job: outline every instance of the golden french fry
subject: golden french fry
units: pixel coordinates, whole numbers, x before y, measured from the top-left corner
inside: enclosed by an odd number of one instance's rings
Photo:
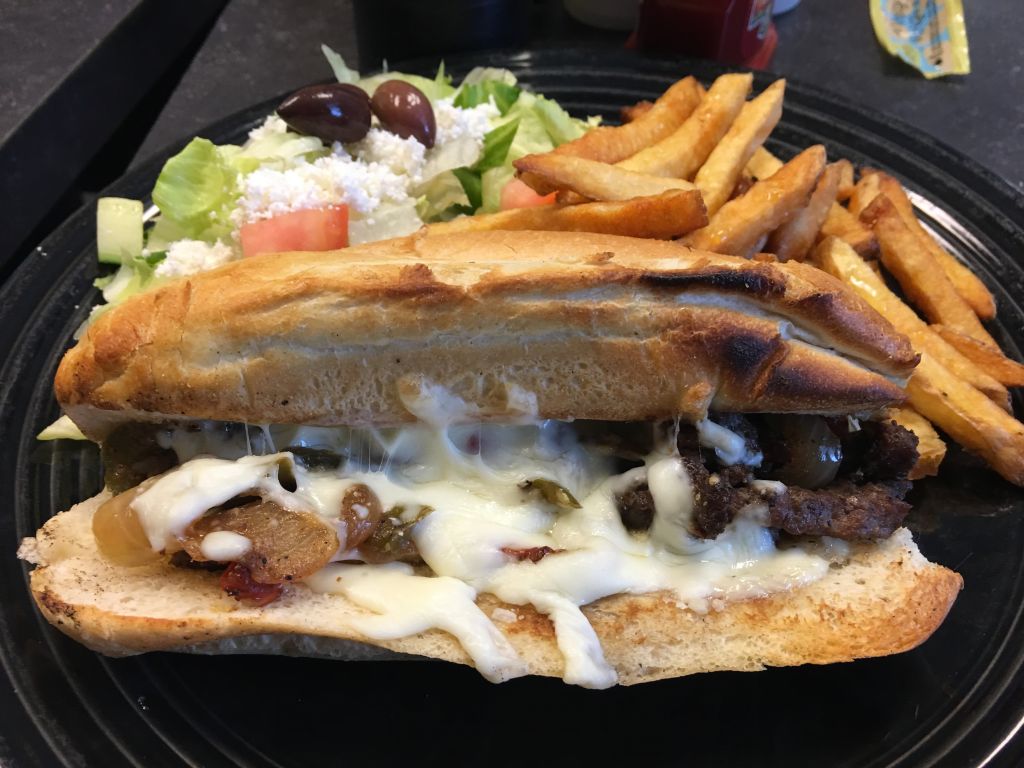
[[[842,202],[848,200],[853,193],[854,185],[854,169],[852,163],[846,159],[841,159],[836,162],[839,170],[839,181],[837,187],[836,199]]]
[[[954,329],[941,325],[931,325],[933,330],[964,356],[1005,386],[1024,386],[1024,365],[1007,357],[999,350],[981,342]]]
[[[593,202],[567,206],[547,205],[457,218],[452,221],[427,225],[431,234],[467,231],[513,230],[578,231],[657,239],[670,239],[689,232],[706,224],[707,218],[700,192],[696,190],[673,190],[659,195],[614,202]]]
[[[941,439],[931,423],[913,408],[903,406],[890,408],[886,411],[886,416],[915,434],[918,438],[918,461],[908,474],[908,479],[915,480],[938,474],[939,468],[947,450],[945,442]]]
[[[700,89],[696,79],[691,76],[676,82],[660,96],[651,108],[635,119],[621,126],[605,126],[592,129],[576,140],[561,145],[552,151],[558,154],[576,156],[607,163],[615,163],[628,157],[671,134],[685,121],[701,101]],[[540,194],[547,194],[557,190],[538,179],[526,174],[519,177]]]
[[[783,166],[783,162],[763,146],[757,149],[746,166],[746,172],[756,180],[762,180],[767,178],[779,170]]]
[[[829,209],[819,234],[819,240],[828,237],[836,237],[846,242],[859,254],[866,257],[871,257],[877,254],[878,245],[874,233],[847,210],[838,203],[834,203]]]
[[[556,153],[577,156],[608,163],[616,163],[657,142],[671,134],[689,117],[701,100],[697,81],[691,76],[676,82],[658,98],[650,110],[625,125],[599,127],[589,131],[576,140],[563,144],[555,149]]]
[[[578,157],[553,153],[526,155],[513,163],[519,173],[528,175],[532,179],[541,178],[549,185],[570,190],[592,200],[613,201],[655,195],[674,189],[696,190],[695,185],[685,180],[665,178],[633,172],[613,165]]]
[[[709,215],[714,215],[727,201],[743,170],[757,149],[761,145],[780,119],[785,88],[785,80],[777,80],[758,96],[744,105],[736,119],[696,174],[694,181],[702,192]]]
[[[731,255],[746,255],[754,249],[760,239],[786,221],[795,211],[806,203],[825,166],[825,150],[820,144],[809,148],[785,165],[774,175],[753,185],[747,193],[726,203],[711,219],[708,226],[686,237],[685,242],[692,247]]]
[[[620,108],[620,115],[623,123],[632,122],[648,112],[654,107],[653,101],[643,100],[631,105]]]
[[[817,265],[849,286],[901,333],[908,337],[918,352],[927,352],[956,376],[982,392],[1002,409],[1010,411],[1009,393],[998,381],[975,365],[939,336],[908,306],[888,288],[881,276],[846,243],[836,238],[828,238],[817,247],[814,254]]]
[[[1024,485],[1024,425],[1008,414],[971,385],[954,375],[927,352],[923,352],[921,361],[907,384],[909,399],[912,406],[968,450],[981,456],[1004,478],[1017,485]]]
[[[977,316],[956,290],[937,261],[905,223],[888,196],[880,193],[861,214],[861,220],[872,227],[879,242],[882,261],[886,268],[897,280],[910,301],[915,304],[930,321],[948,326],[998,348],[994,340],[983,327]]]
[[[871,203],[880,192],[880,182],[878,171],[871,169],[862,169],[860,179],[856,184],[851,192],[848,204],[850,213],[858,217]]]
[[[939,245],[935,239],[921,224],[914,211],[913,204],[902,185],[895,178],[883,173],[875,174],[881,192],[887,195],[908,227],[915,233],[927,249],[941,266],[955,289],[981,319],[992,319],[995,315],[995,302],[991,293],[981,280],[972,271]]]
[[[752,83],[752,76],[748,74],[728,74],[719,77],[686,121],[672,134],[619,163],[624,169],[652,175],[691,179],[730,127],[743,107]]]
[[[829,164],[823,171],[805,207],[769,235],[765,250],[776,254],[780,261],[795,260],[802,261],[812,247],[830,208],[834,203],[841,170],[837,164]]]

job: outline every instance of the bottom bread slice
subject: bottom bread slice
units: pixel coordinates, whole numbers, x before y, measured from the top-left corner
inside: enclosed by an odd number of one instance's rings
[[[852,546],[849,557],[832,565],[824,578],[809,585],[767,597],[731,602],[702,614],[678,606],[669,593],[610,596],[583,608],[602,643],[607,660],[625,685],[703,672],[722,670],[754,671],[770,666],[831,663],[901,652],[919,645],[942,623],[963,584],[959,574],[924,559],[907,529],[900,529],[885,542]],[[107,496],[102,494],[50,519],[34,538],[25,539],[18,556],[37,565],[31,574],[31,589],[41,611],[50,622],[71,637],[106,655],[122,656],[157,650],[221,653],[253,652],[339,658],[377,658],[365,645],[466,664],[472,662],[454,637],[438,629],[391,641],[367,639],[352,627],[353,620],[368,613],[340,595],[315,593],[302,585],[290,585],[282,598],[262,608],[246,607],[221,591],[216,573],[180,568],[163,563],[133,568],[114,566],[99,554],[91,529],[92,513]],[[500,607],[503,620],[495,622],[534,674],[562,677],[564,665],[551,622],[529,606],[508,606],[486,594],[477,603],[489,617]]]

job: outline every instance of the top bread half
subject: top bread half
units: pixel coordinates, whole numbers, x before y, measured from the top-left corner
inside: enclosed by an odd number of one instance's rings
[[[918,359],[908,341],[841,283],[808,265],[758,262],[691,250],[673,243],[577,233],[485,232],[445,235],[419,235],[333,252],[267,255],[243,260],[145,292],[101,315],[61,363],[54,386],[62,407],[89,436],[100,440],[112,426],[127,420],[212,419],[246,422],[332,425],[400,424],[417,418],[409,402],[427,387],[439,387],[468,403],[475,418],[500,420],[523,414],[559,419],[648,420],[678,416],[698,420],[710,409],[746,412],[865,413],[902,399],[902,390],[891,380],[908,377]]]

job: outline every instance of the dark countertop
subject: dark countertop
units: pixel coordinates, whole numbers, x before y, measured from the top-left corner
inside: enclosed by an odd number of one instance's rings
[[[0,143],[31,113],[37,104],[90,50],[104,39],[128,12],[138,4],[140,0],[109,0],[99,3],[94,0],[63,0],[59,3],[51,2],[28,3],[21,0],[0,0],[0,77]]]
[[[123,173],[171,143],[199,132],[207,125],[248,106],[331,76],[318,47],[324,41],[367,72],[379,67],[379,62],[358,62],[352,0],[229,0],[215,22],[203,24],[190,42],[177,41],[158,81],[156,63],[142,93],[123,100],[128,117],[112,124],[105,135],[95,137],[92,159],[73,180],[64,177],[44,188],[53,200],[48,217],[25,222],[24,231],[35,228],[12,253],[20,258],[69,213]],[[940,139],[1024,191],[1024,66],[1024,42],[1008,19],[1013,15],[1008,2],[965,3],[973,72],[967,76],[928,81],[905,64],[887,55],[874,39],[866,0],[839,2],[806,0],[792,12],[778,18],[779,45],[770,68],[775,72],[829,90],[903,121]],[[166,0],[77,0],[71,5],[44,0],[30,4],[0,0],[0,41],[6,53],[0,62],[0,162],[5,135],[30,120],[38,107],[112,28],[128,13],[166,14],[159,28],[141,45],[161,46],[160,32],[167,29],[167,14],[184,15],[195,12]],[[621,48],[626,34],[596,30],[570,19],[557,0],[520,0],[531,7],[530,46],[544,47],[586,44]],[[39,155],[14,158],[16,172],[30,176]],[[119,73],[110,73],[107,91],[120,88]],[[501,63],[483,52],[481,62]],[[8,245],[0,255],[0,266],[11,251]],[[29,214],[19,209],[14,215],[29,219]],[[210,0],[207,15],[219,4]]]
[[[806,0],[792,12],[777,18],[779,42],[771,70],[835,92],[907,122],[958,149],[1024,191],[1024,41],[1008,19],[1008,2],[965,3],[973,72],[967,76],[928,81],[911,68],[885,53],[873,35],[866,0],[839,2]],[[306,0],[231,0],[141,146],[135,163],[165,145],[235,110],[331,75],[318,47],[324,41],[352,62],[357,60],[350,2],[325,3]],[[617,47],[626,35],[593,30],[565,17],[558,7],[535,9],[532,44],[546,46],[568,42],[599,42]],[[371,70],[375,64],[358,63]]]

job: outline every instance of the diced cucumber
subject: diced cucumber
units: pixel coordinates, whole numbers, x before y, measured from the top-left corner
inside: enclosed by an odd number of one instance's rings
[[[143,246],[143,206],[142,201],[111,197],[99,198],[97,209],[97,242],[100,262],[119,264],[126,260],[141,254]]]

